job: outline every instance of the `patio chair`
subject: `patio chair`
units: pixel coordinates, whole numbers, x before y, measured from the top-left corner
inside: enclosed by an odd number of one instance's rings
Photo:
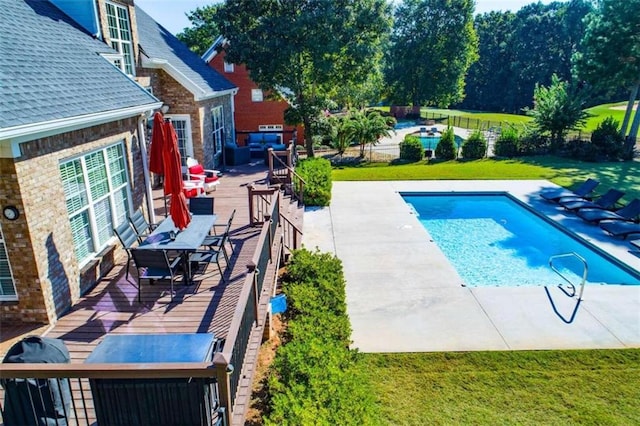
[[[550,190],[541,192],[540,195],[545,200],[557,203],[560,198],[567,197],[578,197],[583,198],[588,197],[599,184],[599,181],[589,178],[584,182],[574,191],[569,190],[564,188],[559,188],[555,190]]]
[[[616,237],[620,237],[626,239],[630,235],[636,234],[640,235],[640,224],[624,221],[602,221],[599,225],[602,229],[611,235]]]
[[[194,158],[189,157],[186,159],[187,171],[187,180],[199,180],[202,184],[205,192],[214,191],[220,182],[219,177],[220,179],[221,172],[217,170],[206,169]]]
[[[587,222],[596,223],[607,220],[634,222],[640,215],[640,199],[634,199],[625,206],[615,211],[603,210],[601,209],[585,208],[577,210],[577,215]]]
[[[125,221],[113,229],[115,235],[116,235],[124,249],[127,255],[126,278],[128,279],[129,275],[129,271],[131,259],[131,255],[130,251],[136,243],[138,241],[138,237],[131,225],[129,221]]]
[[[640,239],[636,239],[629,242],[631,245],[639,249],[640,249]],[[635,252],[640,251],[638,250],[634,250]]]
[[[572,199],[566,200],[560,199],[558,203],[566,209],[566,210],[573,211],[585,208],[602,209],[609,209],[614,208],[619,199],[624,196],[624,192],[614,189],[609,189],[606,193],[599,197],[594,201],[590,201],[586,199],[578,200]]]
[[[151,285],[156,280],[170,280],[171,292],[171,301],[173,301],[174,293],[174,282],[182,259],[179,256],[170,261],[168,256],[165,250],[132,248],[131,253],[138,272],[138,302],[141,302],[141,281],[145,279],[149,280]]]
[[[191,198],[189,201],[189,211],[194,215],[214,215],[214,197],[198,197],[196,198]]]
[[[231,254],[234,254],[234,249],[233,245],[230,240],[230,235],[229,234],[236,210],[234,209],[228,221],[224,231],[221,235],[211,235],[206,237],[202,244],[204,246],[206,246],[210,249],[221,249],[225,257],[226,262],[229,263],[229,257],[224,244],[223,246],[223,242],[227,242],[231,248]]]
[[[145,237],[159,225],[154,223],[149,223],[143,215],[142,210],[138,209],[133,215],[130,215],[128,219],[132,226],[135,233],[137,234],[138,242],[141,243]]]
[[[224,273],[220,264],[220,260],[221,254],[225,257],[226,262],[227,260],[226,266],[229,266],[228,259],[223,249],[212,249],[208,250],[198,250],[190,254],[189,259],[190,262],[195,262],[199,264],[205,264],[216,263],[221,276],[222,283],[226,282],[224,277]],[[220,248],[225,246],[228,235],[221,235]]]

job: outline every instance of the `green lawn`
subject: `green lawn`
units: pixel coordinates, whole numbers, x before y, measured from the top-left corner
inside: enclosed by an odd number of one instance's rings
[[[621,102],[619,103],[604,104],[589,108],[586,111],[593,116],[591,116],[584,127],[585,131],[591,132],[596,129],[597,125],[605,119],[606,117],[611,116],[621,124],[624,118],[625,110],[616,107],[626,107],[627,102]]]
[[[488,159],[464,162],[451,161],[447,162],[427,164],[423,162],[404,165],[391,165],[383,163],[375,163],[368,165],[336,169],[332,170],[332,179],[336,181],[407,180],[485,179],[545,179],[566,187],[574,187],[589,177],[598,179],[601,183],[599,188],[601,193],[610,188],[619,188],[627,193],[622,201],[627,202],[634,198],[640,198],[640,162],[589,163],[554,157],[540,156],[542,157],[528,157],[516,160],[502,160]]]
[[[562,425],[566,424],[619,425],[640,424],[640,349],[622,350],[538,351],[436,353],[363,354],[365,371],[373,386],[380,411],[380,424],[397,425],[451,425],[455,424],[484,425]]]

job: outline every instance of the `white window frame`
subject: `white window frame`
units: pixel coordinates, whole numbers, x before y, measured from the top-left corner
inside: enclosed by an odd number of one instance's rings
[[[178,136],[178,146],[181,156],[181,161],[183,166],[186,165],[186,157],[194,157],[191,122],[191,117],[187,114],[168,114],[163,117],[171,120]],[[177,121],[184,122],[184,134],[182,138],[177,127]]]
[[[214,155],[221,153],[224,142],[225,125],[224,118],[224,109],[222,105],[212,107],[211,111],[212,127],[212,141],[213,145]]]
[[[259,89],[252,89],[251,92],[251,98],[252,102],[263,102],[264,98],[263,92],[262,90],[258,88]]]
[[[132,40],[131,20],[128,9],[124,6],[107,1],[105,4],[107,20],[107,27],[110,39],[111,47],[120,53],[123,57],[122,61],[117,60],[113,61],[115,65],[123,70],[127,75],[135,76],[134,46]]]
[[[224,72],[227,73],[234,73],[234,65],[233,63],[229,63],[225,61],[224,62]]]
[[[0,301],[14,301],[18,300],[17,292],[15,284],[15,280],[13,275],[10,261],[6,247],[6,242],[4,238],[1,225],[0,226],[0,280],[3,284],[0,288]],[[6,293],[5,295],[5,290],[11,291],[12,288],[14,294]],[[6,281],[11,285],[5,285]]]
[[[86,152],[79,156],[61,161],[59,167],[64,189],[71,230],[74,241],[74,251],[80,265],[84,265],[93,259],[95,255],[111,244],[114,240],[113,229],[130,215],[132,211],[132,199],[127,157],[127,151],[123,140],[96,150]],[[105,193],[95,197],[91,190],[89,172],[87,160],[95,155],[102,156],[102,163],[106,177],[106,184],[108,188]],[[116,175],[112,172],[108,154],[110,149],[119,149],[119,158],[122,162],[122,181],[118,185],[114,184],[113,179]],[[110,222],[101,228],[97,217],[105,201],[108,202]],[[64,181],[63,169],[69,165],[79,166],[80,172],[73,180]],[[88,217],[87,235],[79,229],[76,235],[72,224],[75,218],[82,220],[83,215]],[[75,200],[78,207],[69,212],[68,198],[71,194]],[[120,206],[118,202],[124,189],[126,198],[124,206]],[[73,193],[68,193],[66,189],[74,189]],[[118,207],[125,207],[119,211]],[[83,244],[76,247],[76,243]]]

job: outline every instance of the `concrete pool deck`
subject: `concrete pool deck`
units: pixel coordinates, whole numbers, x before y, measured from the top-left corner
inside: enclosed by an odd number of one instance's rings
[[[627,242],[610,237],[599,228],[541,199],[538,194],[542,188],[557,187],[547,180],[522,181],[399,181],[377,182],[334,182],[330,207],[305,211],[303,246],[333,253],[342,260],[345,274],[348,312],[351,321],[353,346],[364,352],[414,352],[492,350],[618,348],[640,347],[640,286],[586,286],[582,301],[572,322],[567,323],[575,307],[575,299],[570,299],[557,289],[533,286],[503,288],[469,288],[461,286],[462,280],[398,193],[416,191],[506,191],[640,272],[640,259]],[[555,313],[550,299],[555,303]]]

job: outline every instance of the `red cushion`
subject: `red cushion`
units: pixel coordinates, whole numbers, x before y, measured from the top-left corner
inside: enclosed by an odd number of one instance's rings
[[[206,182],[204,183],[208,183],[217,181],[220,178],[217,176],[213,176],[211,177],[205,177],[204,181]]]
[[[198,196],[198,188],[192,188],[190,189],[184,188],[184,194],[186,198],[193,198]]]
[[[189,173],[191,174],[195,174],[199,175],[204,174],[204,169],[202,165],[200,164],[199,164],[189,167]]]

